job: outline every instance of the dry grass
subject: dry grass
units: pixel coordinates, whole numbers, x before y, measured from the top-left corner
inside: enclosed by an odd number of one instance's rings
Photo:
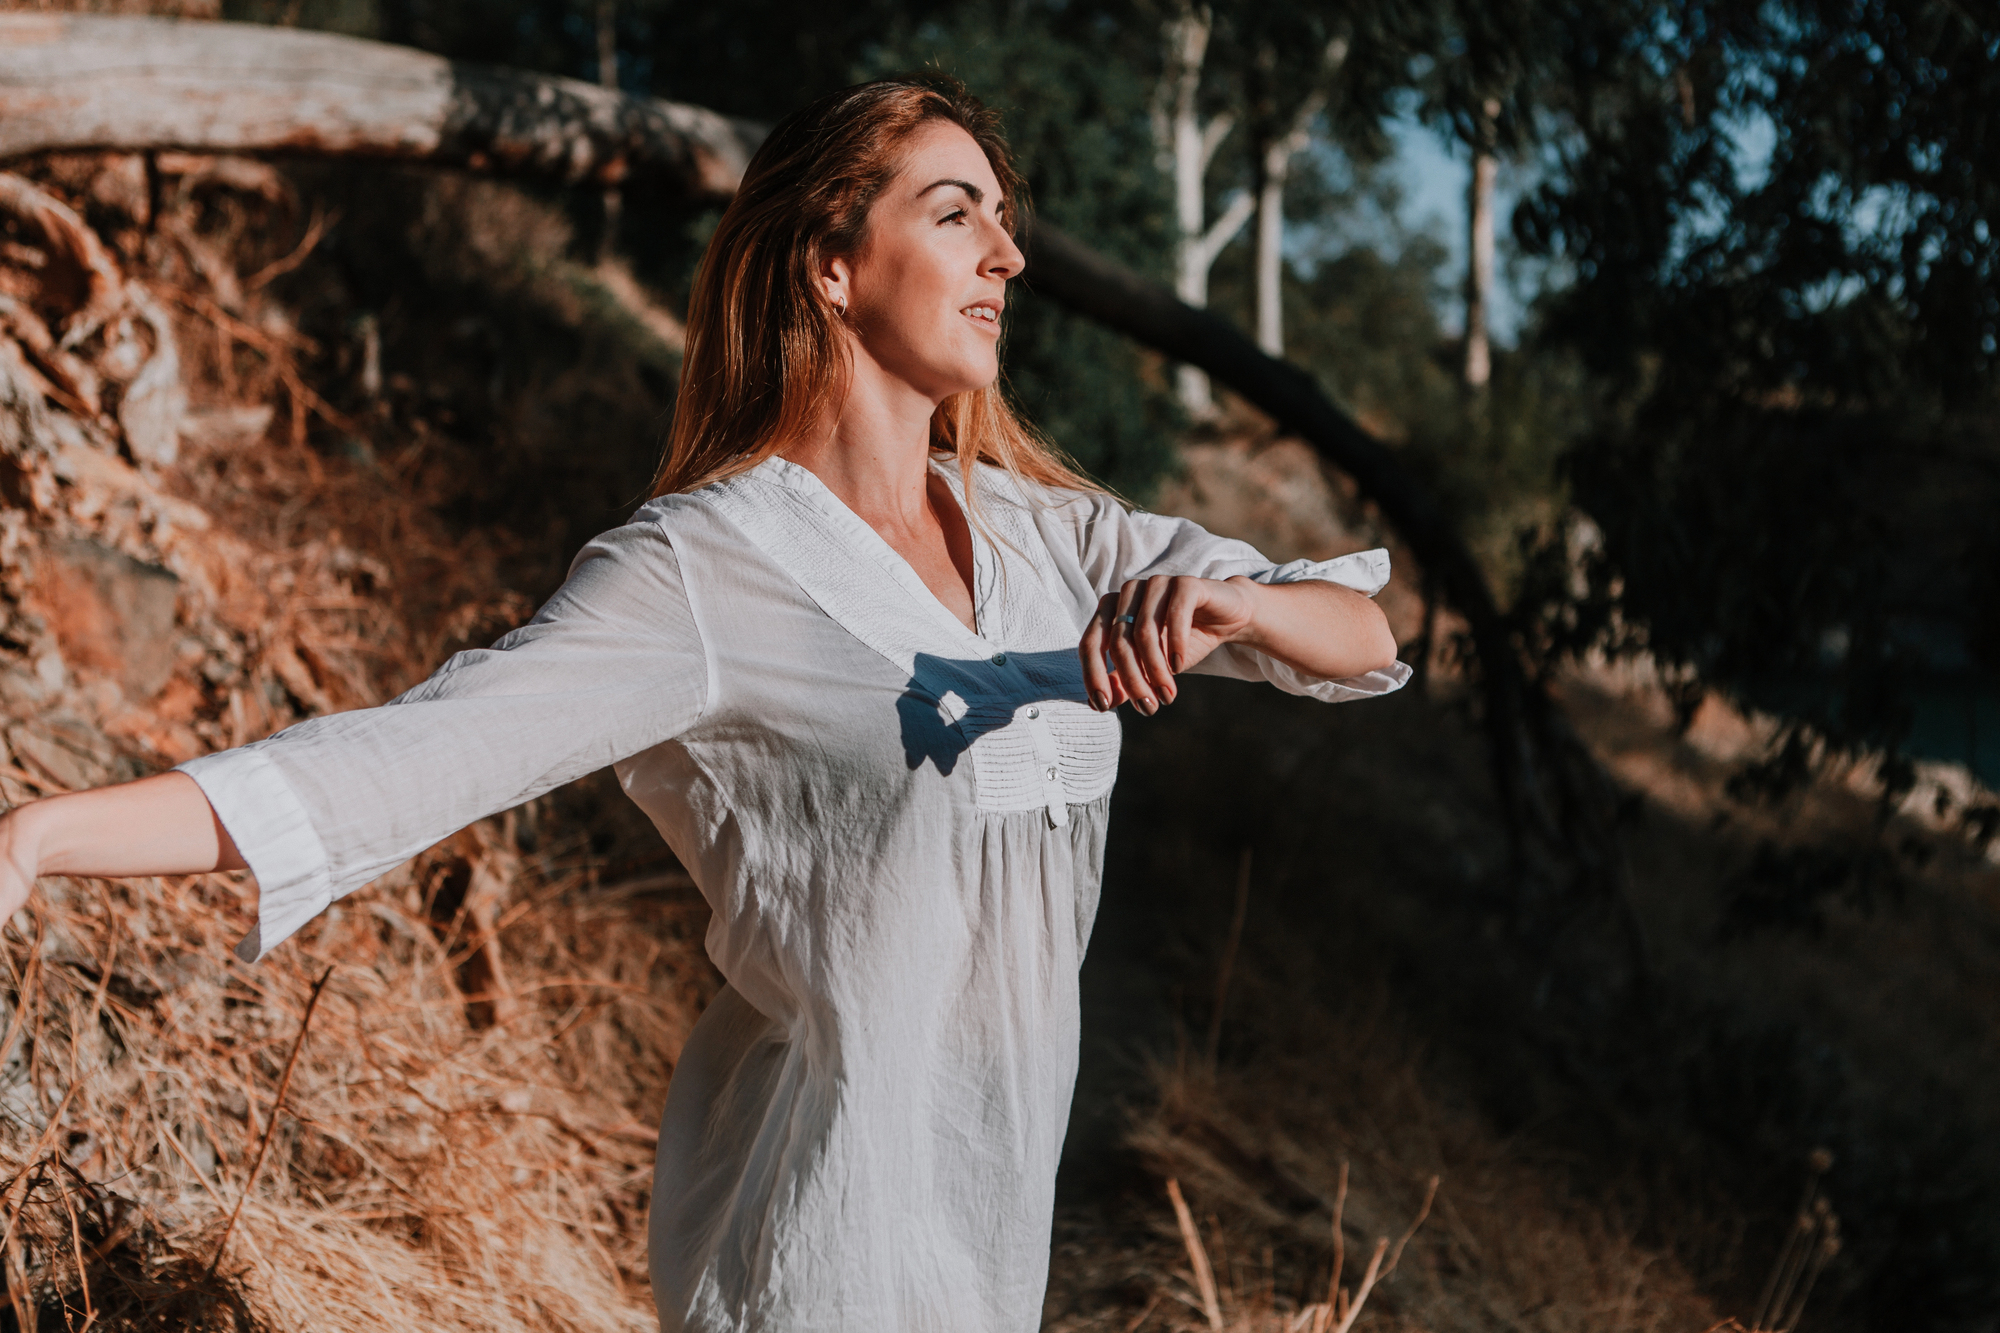
[[[684,897],[586,888],[575,876],[518,890],[491,928],[512,976],[468,998],[464,973],[488,942],[475,927],[481,886],[450,912],[439,910],[455,879],[507,862],[495,839],[468,836],[343,903],[289,947],[254,968],[223,960],[229,935],[249,922],[251,891],[222,878],[48,886],[31,939],[9,939],[8,1036],[0,1133],[13,1300],[38,1305],[46,1328],[95,1312],[99,1327],[152,1327],[170,1309],[186,1327],[608,1330],[651,1327],[641,1223],[650,1186],[654,1127],[677,1050],[704,998],[699,983],[698,922]],[[315,979],[325,976],[325,992],[304,1028]],[[240,1204],[243,1215],[221,1249],[223,1223]]]
[[[1253,1068],[1216,1071],[1199,1062],[1159,1069],[1160,1101],[1136,1121],[1130,1138],[1156,1172],[1177,1183],[1203,1217],[1199,1230],[1212,1255],[1221,1324],[1200,1318],[1199,1283],[1188,1270],[1151,1272],[1149,1281],[1164,1298],[1152,1326],[1254,1330],[1336,1327],[1351,1311],[1358,1329],[1434,1330],[1532,1329],[1549,1333],[1689,1333],[1710,1327],[1719,1317],[1672,1254],[1639,1239],[1646,1222],[1640,1197],[1622,1209],[1603,1192],[1566,1189],[1570,1166],[1495,1133],[1477,1113],[1438,1104],[1412,1051],[1416,1042],[1379,1007],[1341,1015],[1258,1014],[1247,1021],[1265,1031],[1313,1031],[1335,1043],[1312,1055],[1266,1051]],[[1162,1208],[1157,1231],[1166,1239],[1169,1213]],[[1172,1230],[1186,1248],[1186,1228]]]
[[[240,876],[126,882],[44,881],[37,903],[0,942],[0,1326],[28,1329],[624,1330],[654,1327],[642,1253],[656,1124],[678,1049],[715,980],[698,944],[705,910],[682,877],[663,873],[605,888],[601,857],[545,833],[533,809],[468,830],[338,905],[262,964],[244,967],[228,951],[254,918],[255,889]],[[304,383],[317,347],[251,279],[317,234],[269,168],[192,159],[168,164],[208,191],[166,189],[167,211],[135,227],[122,159],[51,160],[35,185],[106,231],[98,303],[115,312],[70,362],[0,338],[7,506],[0,509],[7,650],[0,664],[0,786],[9,802],[113,779],[266,734],[301,716],[380,701],[456,647],[518,620],[528,603],[499,577],[511,544],[494,530],[456,531],[440,517],[479,477],[464,445],[422,428],[348,418]],[[166,294],[173,318],[136,345],[154,357],[175,352],[193,401],[176,458],[128,456],[114,404],[135,367],[119,363],[117,300],[136,303]],[[119,608],[72,560],[101,571],[121,558],[173,574],[169,643],[122,639]],[[27,329],[68,320],[60,264],[37,260],[35,226],[16,220],[1,280]],[[70,412],[56,370],[104,396],[104,413]],[[350,435],[343,458],[307,446],[313,419]]]
[[[1379,1284],[1393,1274],[1410,1242],[1428,1217],[1441,1181],[1432,1176],[1416,1218],[1393,1246],[1387,1236],[1378,1238],[1358,1281],[1350,1285],[1347,1280],[1344,1213],[1349,1181],[1344,1163],[1332,1205],[1332,1266],[1324,1300],[1306,1302],[1293,1313],[1278,1309],[1274,1278],[1267,1262],[1264,1283],[1246,1294],[1233,1290],[1228,1293],[1228,1314],[1204,1242],[1176,1180],[1169,1177],[1166,1188],[1190,1263],[1189,1278],[1200,1305],[1180,1295],[1182,1303],[1199,1309],[1211,1333],[1278,1333],[1351,1333]]]

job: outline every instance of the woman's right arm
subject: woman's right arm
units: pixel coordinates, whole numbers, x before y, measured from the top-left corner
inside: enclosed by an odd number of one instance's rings
[[[488,647],[458,654],[424,682],[384,706],[312,718],[261,742],[189,761],[173,775],[21,807],[22,818],[7,822],[6,869],[0,872],[0,907],[24,897],[32,873],[121,875],[190,872],[243,863],[259,881],[257,928],[237,948],[247,962],[264,953],[336,899],[468,824],[669,739],[693,723],[706,706],[710,672],[676,554],[661,523],[642,517],[591,542],[579,556],[566,583],[530,622]]]
[[[0,923],[25,904],[36,878],[44,874],[108,877],[188,874],[247,868],[199,785],[185,773],[169,772],[121,785],[38,800],[0,814]]]

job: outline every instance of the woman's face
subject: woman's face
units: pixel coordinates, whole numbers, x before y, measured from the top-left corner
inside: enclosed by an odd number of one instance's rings
[[[862,242],[854,253],[827,259],[821,274],[831,300],[846,309],[846,323],[862,356],[937,404],[949,395],[990,385],[998,376],[998,344],[1007,280],[1021,272],[1025,261],[1001,223],[1001,190],[985,155],[973,138],[954,123],[939,121],[925,124],[906,141],[901,170],[871,205]]]

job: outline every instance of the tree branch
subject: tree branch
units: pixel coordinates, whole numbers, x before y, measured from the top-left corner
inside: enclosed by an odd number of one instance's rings
[[[1289,131],[1277,141],[1287,146],[1289,154],[1301,151],[1309,144],[1312,122],[1327,105],[1332,84],[1343,67],[1350,48],[1350,41],[1344,36],[1337,36],[1329,41],[1322,54],[1320,77],[1296,108]]]
[[[697,198],[722,199],[733,193],[761,131],[703,108],[627,96],[575,80],[451,61],[393,45],[316,32],[246,24],[137,18],[0,14],[0,159],[48,150],[155,150],[377,157],[609,184],[637,172],[673,180]]]
[[[1546,888],[1566,878],[1556,867],[1580,865],[1584,881],[1599,890],[1609,887],[1615,876],[1606,828],[1596,827],[1589,784],[1596,769],[1556,717],[1540,687],[1528,678],[1512,632],[1475,558],[1437,497],[1394,453],[1330,401],[1308,371],[1266,354],[1224,318],[1180,301],[1168,288],[1098,255],[1045,221],[1033,221],[1020,239],[1029,260],[1023,279],[1030,288],[1179,362],[1199,368],[1303,439],[1325,464],[1346,474],[1400,536],[1444,598],[1464,616],[1477,658],[1494,779],[1522,869]]]
[[[1211,225],[1203,235],[1192,242],[1204,268],[1211,267],[1215,259],[1241,229],[1256,209],[1256,197],[1244,190],[1235,195],[1223,213]]]
[[[1212,162],[1213,158],[1235,126],[1235,118],[1231,113],[1222,112],[1211,118],[1201,130],[1200,167],[1204,174]]]

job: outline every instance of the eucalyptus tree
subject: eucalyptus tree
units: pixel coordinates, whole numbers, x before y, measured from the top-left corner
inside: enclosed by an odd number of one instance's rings
[[[1392,112],[1391,98],[1411,83],[1414,62],[1438,32],[1432,9],[1424,3],[1381,3],[1359,0],[1340,6],[1277,0],[1270,3],[1239,3],[1230,12],[1229,46],[1244,114],[1255,203],[1252,264],[1253,322],[1259,346],[1271,355],[1283,355],[1283,234],[1287,190],[1297,157],[1316,142],[1366,162],[1381,157],[1387,148],[1382,126]]]
[[[1207,179],[1216,154],[1240,121],[1239,109],[1227,101],[1210,111],[1203,108],[1204,77],[1215,27],[1214,7],[1180,0],[1163,14],[1160,25],[1161,68],[1150,114],[1159,164],[1172,182],[1175,230],[1174,287],[1181,300],[1199,309],[1207,306],[1208,275],[1222,249],[1235,238],[1256,208],[1255,196],[1239,187],[1217,217],[1209,219]],[[1176,371],[1176,386],[1182,407],[1196,419],[1212,414],[1214,407],[1206,375],[1195,367],[1182,364]]]
[[[1459,371],[1464,388],[1476,393],[1486,387],[1492,372],[1490,324],[1496,275],[1496,185],[1501,157],[1524,151],[1539,135],[1560,126],[1564,106],[1550,73],[1584,16],[1550,0],[1443,0],[1427,14],[1433,25],[1425,40],[1424,115],[1463,149],[1470,163],[1466,208],[1467,267],[1464,284],[1464,328]]]
[[[1181,299],[1199,308],[1207,305],[1210,270],[1252,219],[1252,321],[1260,348],[1273,355],[1283,354],[1283,242],[1285,195],[1295,161],[1316,139],[1379,152],[1388,89],[1408,83],[1411,59],[1423,43],[1425,5],[1361,0],[1343,6],[1285,0],[1222,0],[1218,3],[1138,4],[1127,21],[1156,23],[1159,35],[1159,78],[1153,104],[1154,135],[1161,170],[1172,178],[1177,229],[1175,287]],[[1212,410],[1206,378],[1183,366],[1176,381],[1184,407],[1198,417]]]

